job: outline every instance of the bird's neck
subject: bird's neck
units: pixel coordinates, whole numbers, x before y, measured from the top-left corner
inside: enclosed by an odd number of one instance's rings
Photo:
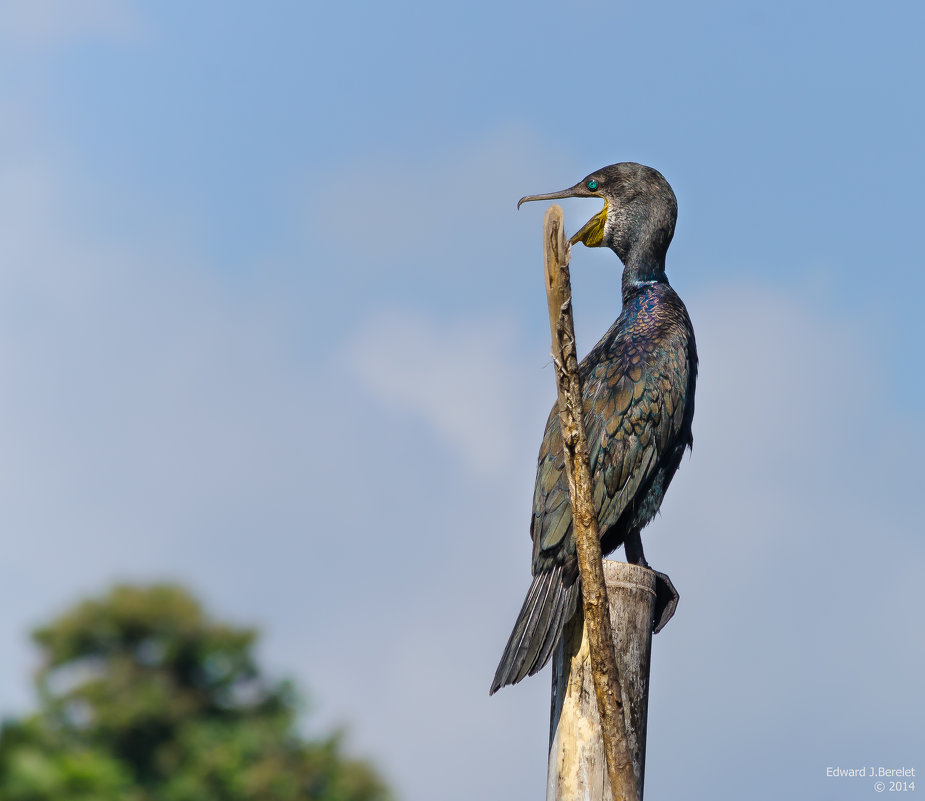
[[[669,284],[665,270],[665,258],[663,254],[659,257],[645,253],[631,253],[624,260],[624,270],[622,276],[622,297],[624,303],[644,288],[655,284]]]

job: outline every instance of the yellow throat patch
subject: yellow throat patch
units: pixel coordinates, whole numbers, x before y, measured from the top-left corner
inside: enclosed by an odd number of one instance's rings
[[[593,217],[575,234],[570,238],[570,244],[574,244],[579,241],[588,247],[595,247],[600,246],[603,240],[608,209],[608,204],[605,198],[604,206],[600,212]]]

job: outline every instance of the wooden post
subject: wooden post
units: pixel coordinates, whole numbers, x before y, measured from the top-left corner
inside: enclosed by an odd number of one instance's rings
[[[614,652],[608,601],[603,571],[599,532],[592,497],[592,486],[583,416],[584,412],[572,315],[569,270],[569,247],[565,240],[562,208],[554,203],[546,212],[544,223],[544,245],[546,285],[558,394],[558,405],[571,504],[591,669],[612,796],[613,801],[641,801],[637,780],[629,750],[623,692]]]
[[[580,610],[567,626],[553,656],[553,682],[549,761],[546,801],[614,801],[608,779],[590,660],[589,642]],[[656,598],[656,573],[643,567],[606,559],[603,563],[609,602],[614,645],[623,694],[623,706],[627,713],[627,746],[631,756],[640,799],[643,795],[645,762],[646,730],[652,627]]]

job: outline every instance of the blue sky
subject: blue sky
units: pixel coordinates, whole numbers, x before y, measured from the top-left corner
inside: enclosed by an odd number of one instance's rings
[[[132,3],[116,0],[0,1],[0,377],[0,537],[7,555],[0,567],[0,710],[14,713],[30,703],[28,628],[113,579],[181,578],[202,594],[215,613],[265,627],[264,657],[276,672],[293,674],[314,698],[310,726],[348,722],[356,750],[374,756],[405,799],[485,797],[534,798],[543,792],[548,693],[547,674],[488,698],[486,689],[529,580],[528,520],[536,451],[553,394],[539,241],[542,207],[514,209],[519,196],[561,188],[611,161],[637,160],[659,168],[675,188],[681,212],[667,272],[692,313],[702,359],[694,447],[645,541],[650,562],[670,573],[683,594],[678,616],[654,644],[646,797],[756,797],[869,798],[871,787],[859,780],[824,778],[827,765],[903,764],[925,770],[922,624],[925,517],[919,497],[925,392],[922,367],[923,258],[918,244],[924,174],[920,5],[681,3],[328,4]],[[619,266],[612,254],[576,248],[572,265],[580,349],[587,351],[619,312]],[[577,200],[564,208],[572,231],[598,209]]]

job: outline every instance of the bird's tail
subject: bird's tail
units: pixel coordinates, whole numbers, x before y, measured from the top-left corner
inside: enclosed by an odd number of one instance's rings
[[[575,612],[579,587],[578,578],[566,585],[562,566],[557,566],[551,570],[537,574],[534,578],[495,674],[491,687],[490,695],[505,685],[517,683],[526,676],[535,674],[547,663],[566,623]]]

